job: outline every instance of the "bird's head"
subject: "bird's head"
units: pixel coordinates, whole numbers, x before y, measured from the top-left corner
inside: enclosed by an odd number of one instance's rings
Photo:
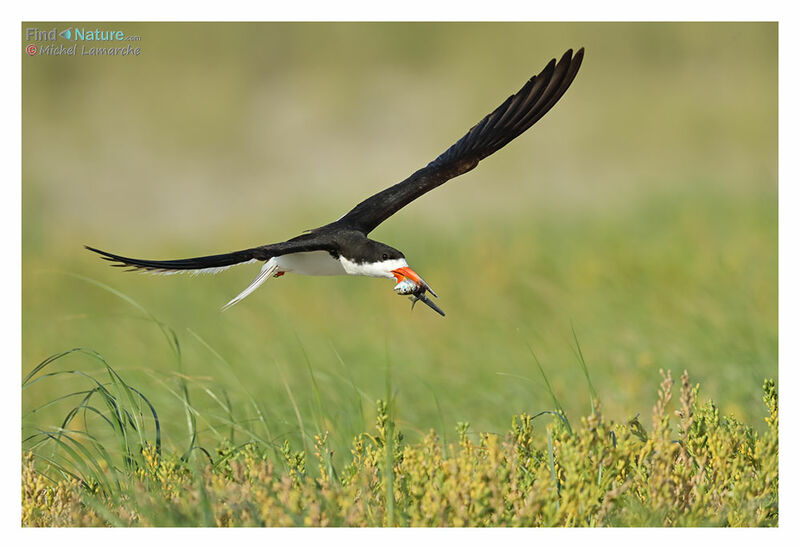
[[[422,287],[436,295],[425,282],[414,270],[410,268],[403,253],[393,247],[377,241],[369,241],[369,260],[364,263],[370,264],[371,276],[387,278],[394,278],[397,284],[395,290],[403,295],[413,293],[410,291],[401,291],[407,288]]]
[[[443,311],[434,305],[426,295],[426,291],[435,297],[439,297],[422,277],[409,267],[404,254],[395,248],[376,241],[367,240],[360,243],[358,249],[359,257],[351,261],[346,259],[343,262],[348,273],[365,276],[394,279],[396,283],[394,290],[400,295],[407,295],[412,300],[412,304],[419,300],[421,300],[444,317]]]

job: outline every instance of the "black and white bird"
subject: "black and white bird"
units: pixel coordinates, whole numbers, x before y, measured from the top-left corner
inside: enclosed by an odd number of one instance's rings
[[[222,254],[174,260],[150,260],[129,258],[86,246],[87,249],[128,270],[167,274],[187,272],[202,273],[216,273],[235,265],[256,262],[264,263],[258,275],[249,286],[222,308],[227,309],[248,296],[270,277],[278,277],[286,273],[309,275],[355,275],[394,279],[396,292],[410,297],[412,304],[420,299],[444,317],[444,312],[427,297],[426,292],[438,297],[428,284],[409,266],[403,253],[389,245],[369,239],[367,235],[383,222],[409,203],[453,178],[474,169],[480,161],[497,151],[527,130],[551,109],[567,90],[580,68],[584,53],[583,47],[574,53],[568,49],[557,63],[553,58],[538,75],[532,76],[522,88],[474,126],[458,141],[425,167],[415,172],[406,179],[364,200],[338,220],[285,241]]]

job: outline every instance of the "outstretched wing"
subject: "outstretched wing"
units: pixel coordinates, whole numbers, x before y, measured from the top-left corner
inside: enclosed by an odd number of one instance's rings
[[[103,251],[89,246],[84,246],[89,250],[98,254],[104,259],[113,262],[115,267],[129,267],[128,271],[143,271],[162,274],[173,274],[186,272],[197,273],[216,273],[238,264],[249,263],[255,261],[266,261],[273,257],[302,252],[323,250],[336,253],[335,244],[329,239],[321,238],[316,232],[302,235],[284,242],[273,244],[222,254],[174,260],[158,260],[136,259],[122,256]]]
[[[405,180],[364,200],[334,224],[367,234],[392,215],[414,200],[451,179],[476,167],[479,161],[489,156],[523,133],[548,112],[567,90],[575,77],[583,59],[584,49],[580,48],[573,57],[573,50],[568,50],[557,63],[553,58],[540,73],[529,80],[521,89],[469,130],[467,134],[424,168],[420,169]]]

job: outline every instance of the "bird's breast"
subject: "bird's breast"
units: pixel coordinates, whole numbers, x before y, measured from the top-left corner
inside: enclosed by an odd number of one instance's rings
[[[314,251],[310,252],[302,252],[280,256],[277,261],[280,271],[312,276],[329,276],[344,275],[348,274],[340,261],[326,251]]]

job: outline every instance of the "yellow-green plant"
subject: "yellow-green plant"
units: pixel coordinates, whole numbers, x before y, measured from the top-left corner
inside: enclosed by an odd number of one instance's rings
[[[353,439],[349,462],[339,473],[333,468],[327,433],[316,435],[314,449],[318,470],[307,468],[307,455],[284,444],[281,454],[283,463],[275,463],[257,442],[220,450],[203,465],[160,451],[147,443],[128,469],[115,468],[118,489],[100,490],[77,470],[71,480],[50,480],[47,462],[31,453],[24,455],[22,479],[22,523],[27,526],[137,525],[298,526],[380,526],[390,524],[416,526],[776,526],[778,521],[778,406],[775,382],[765,380],[766,428],[762,434],[730,417],[722,417],[713,402],[697,405],[698,386],[692,386],[685,371],[681,379],[676,430],[670,423],[673,380],[667,371],[660,387],[649,434],[637,419],[617,424],[603,417],[599,401],[594,403],[594,412],[573,429],[559,417],[549,414],[515,416],[506,436],[484,433],[471,438],[468,424],[460,423],[458,443],[445,447],[432,430],[418,443],[404,445],[402,434],[390,425],[386,404],[379,403],[375,436],[364,432]],[[385,463],[393,465],[393,512],[388,513]],[[393,449],[392,461],[386,459],[386,447]]]

